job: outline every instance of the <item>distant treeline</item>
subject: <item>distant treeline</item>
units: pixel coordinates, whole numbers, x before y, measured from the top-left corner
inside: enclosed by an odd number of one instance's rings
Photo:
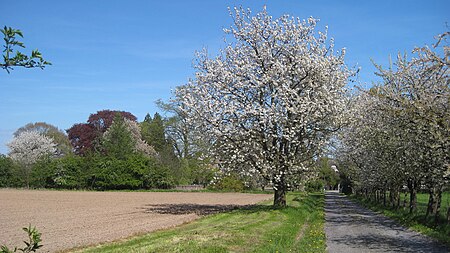
[[[10,150],[8,155],[0,155],[0,187],[16,187],[105,190],[114,189],[167,189],[179,184],[198,184],[206,186],[213,178],[215,171],[212,167],[198,159],[200,152],[189,152],[188,145],[192,148],[193,144],[182,143],[174,138],[175,124],[179,124],[175,118],[163,118],[157,112],[153,118],[147,114],[143,122],[137,122],[137,118],[129,112],[103,110],[91,115],[86,123],[75,124],[67,130],[67,134],[56,127],[44,122],[30,123],[18,129],[14,134],[14,138],[8,145]],[[179,149],[189,153],[180,153]]]

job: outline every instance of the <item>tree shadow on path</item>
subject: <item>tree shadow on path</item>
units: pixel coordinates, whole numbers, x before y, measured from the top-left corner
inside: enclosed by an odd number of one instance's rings
[[[334,193],[327,193],[325,201],[327,243],[329,252],[418,252],[449,253],[450,249],[446,246],[436,242],[429,238],[402,226],[395,222],[395,221],[361,206],[344,196]]]
[[[375,234],[367,234],[363,235],[347,235],[332,239],[336,243],[343,244],[350,248],[357,249],[361,252],[367,252],[363,249],[368,249],[372,252],[405,252],[442,253],[446,253],[450,252],[448,248],[443,245],[439,245],[434,243],[427,240],[422,240],[421,238],[413,237],[408,238],[399,236],[394,236]]]

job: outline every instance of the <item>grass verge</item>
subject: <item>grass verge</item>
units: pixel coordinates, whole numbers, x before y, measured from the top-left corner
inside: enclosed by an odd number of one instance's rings
[[[159,231],[117,242],[79,250],[78,252],[198,252],[202,253],[239,252],[325,252],[326,244],[324,230],[324,213],[323,209],[324,201],[323,194],[289,193],[287,197],[288,208],[274,209],[268,201],[255,206],[240,209],[225,213],[208,216],[187,224],[171,229]]]
[[[350,197],[367,208],[380,213],[395,220],[401,224],[423,234],[431,237],[444,244],[450,246],[450,225],[444,221],[444,217],[442,217],[442,222],[437,225],[434,222],[434,216],[425,219],[426,206],[428,201],[428,194],[418,194],[417,199],[418,208],[416,213],[410,214],[408,208],[404,209],[403,208],[395,209],[386,206],[386,207],[379,203],[372,202],[367,199],[352,196]],[[441,217],[445,211],[446,212],[447,205],[443,202],[443,207],[441,210]]]

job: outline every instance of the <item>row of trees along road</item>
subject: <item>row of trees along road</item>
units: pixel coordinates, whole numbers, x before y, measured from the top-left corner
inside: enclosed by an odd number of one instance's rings
[[[401,204],[400,193],[405,188],[409,193],[409,209],[411,214],[417,210],[417,191],[426,190],[429,194],[426,216],[435,215],[435,224],[439,221],[442,192],[449,189],[450,169],[450,102],[449,59],[450,51],[446,40],[448,32],[438,36],[437,41],[432,47],[415,48],[412,52],[413,57],[409,58],[405,55],[398,55],[396,62],[387,69],[377,65],[379,76],[383,79],[380,83],[369,89],[361,89],[353,95],[349,116],[352,120],[350,125],[341,132],[341,144],[338,152],[342,170],[351,180],[355,191],[375,200],[398,208]],[[450,224],[450,207],[447,212],[447,219]]]

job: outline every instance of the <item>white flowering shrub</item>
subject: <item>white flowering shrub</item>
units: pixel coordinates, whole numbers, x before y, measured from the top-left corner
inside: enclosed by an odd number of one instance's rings
[[[190,123],[202,131],[203,137],[213,144],[211,153],[222,168],[250,174],[257,173],[272,183],[275,190],[275,205],[285,206],[285,194],[290,185],[290,175],[303,173],[307,163],[320,153],[330,135],[337,130],[342,122],[341,114],[345,106],[344,88],[351,73],[344,63],[345,51],[335,52],[333,42],[327,40],[327,32],[316,32],[316,19],[303,20],[285,15],[277,19],[272,18],[265,9],[254,16],[247,10],[235,8],[231,15],[235,24],[224,32],[233,38],[217,57],[209,58],[206,51],[198,53],[195,78],[185,85],[177,88],[176,96],[182,104],[181,108],[188,116]]]
[[[40,159],[44,158],[46,156],[51,156],[55,155],[57,151],[56,146],[52,139],[41,134],[35,131],[24,131],[15,136],[11,142],[6,145],[9,147],[9,156],[15,161],[22,166],[23,176],[25,180],[27,187],[29,187],[30,181],[30,176],[32,168],[32,165],[36,163]]]
[[[140,128],[137,122],[124,118],[115,118],[112,124],[103,134],[103,145],[107,152],[113,153],[119,156],[126,156],[132,153],[141,153],[149,157],[157,157],[157,153],[153,147],[149,145],[143,140],[141,135]]]
[[[7,145],[9,148],[9,155],[13,160],[18,162],[24,165],[31,165],[37,162],[41,158],[45,156],[55,154],[56,150],[56,145],[51,138],[45,136],[35,131],[26,131],[19,134],[9,143]]]
[[[130,120],[125,118],[124,121],[125,125],[130,133],[135,143],[135,151],[142,153],[150,157],[157,157],[158,155],[154,148],[142,139],[141,131],[138,123],[135,121]]]

